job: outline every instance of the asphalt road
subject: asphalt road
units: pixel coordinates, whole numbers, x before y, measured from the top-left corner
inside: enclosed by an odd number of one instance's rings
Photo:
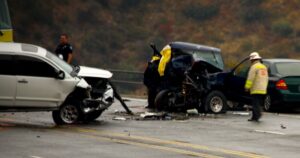
[[[145,100],[134,100],[126,102],[137,115],[131,116],[126,114],[118,102],[117,102],[99,118],[95,121],[88,124],[80,124],[69,126],[54,126],[50,112],[18,113],[0,113],[0,158],[64,158],[68,157],[77,158],[164,158],[172,157],[173,158],[192,157],[215,158],[223,157],[228,158],[265,158],[269,157],[280,158],[298,158],[300,154],[300,128],[299,124],[300,118],[300,112],[279,114],[275,113],[264,113],[262,120],[258,123],[248,122],[249,115],[247,111],[239,112],[230,112],[220,115],[201,115],[171,114],[161,120],[154,118],[144,119],[139,116],[144,112]]]

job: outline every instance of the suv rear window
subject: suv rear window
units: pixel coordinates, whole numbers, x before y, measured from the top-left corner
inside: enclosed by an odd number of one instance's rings
[[[278,73],[284,76],[300,76],[300,62],[287,62],[285,63],[276,63],[275,66]]]

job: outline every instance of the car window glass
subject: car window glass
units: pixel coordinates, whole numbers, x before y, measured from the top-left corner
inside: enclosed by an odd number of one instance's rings
[[[272,76],[271,72],[270,65],[269,63],[263,62],[263,63],[267,68],[269,77],[270,76]]]
[[[239,65],[235,71],[235,75],[237,76],[246,78],[248,74],[249,68],[250,70],[251,63],[248,61],[243,62],[241,65]]]
[[[73,72],[73,67],[67,63],[63,60],[57,57],[57,56],[50,52],[47,52],[46,57],[56,64],[66,72],[69,74],[71,74],[72,70]]]
[[[56,76],[56,72],[54,68],[52,66],[45,62],[39,59],[31,57],[25,56],[18,56],[17,59],[17,75],[27,76],[44,77],[54,77]]]
[[[8,13],[9,13],[6,1],[0,1],[0,29],[11,29],[11,24],[10,17]]]
[[[14,75],[14,66],[13,57],[10,55],[0,55],[0,75]]]
[[[298,76],[300,75],[300,71],[299,66],[300,68],[300,62],[287,62],[285,63],[276,63],[275,66],[278,73],[284,76]]]
[[[211,64],[221,69],[225,68],[224,67],[223,61],[221,56],[220,53],[210,52],[206,51],[200,52],[202,51],[194,51],[193,53],[193,57],[196,58],[202,58],[204,59]]]

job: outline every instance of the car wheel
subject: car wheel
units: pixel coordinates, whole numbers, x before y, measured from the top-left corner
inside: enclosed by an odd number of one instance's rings
[[[170,110],[170,106],[171,107],[173,106],[171,105],[175,103],[175,95],[172,91],[166,90],[162,90],[164,91],[160,91],[157,95],[155,99],[155,107],[159,110]]]
[[[97,110],[99,111],[94,111],[85,115],[84,117],[84,121],[87,122],[93,121],[99,117],[103,112],[103,110]]]
[[[266,95],[264,102],[264,103],[263,107],[264,111],[272,111],[273,109],[271,102],[271,98],[270,95]]]
[[[57,125],[68,124],[72,124],[76,123],[80,120],[82,119],[82,112],[79,107],[77,103],[65,103],[67,104],[62,105],[60,109],[52,112],[53,119],[54,121]]]
[[[226,98],[222,92],[218,91],[212,91],[207,95],[205,99],[205,103],[206,111],[209,112],[216,114],[222,113],[226,112],[227,109]]]

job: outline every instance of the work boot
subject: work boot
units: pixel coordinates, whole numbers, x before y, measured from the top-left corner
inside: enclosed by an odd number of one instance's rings
[[[247,120],[249,121],[253,122],[251,121],[255,122],[259,122],[259,119],[252,118]]]

